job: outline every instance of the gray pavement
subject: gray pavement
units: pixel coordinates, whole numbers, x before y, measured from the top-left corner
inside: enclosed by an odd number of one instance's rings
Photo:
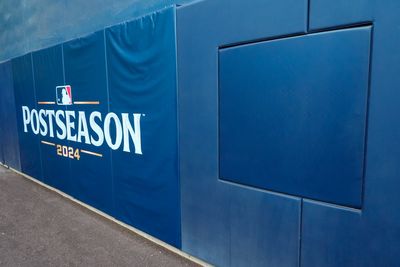
[[[196,266],[195,264],[145,239],[57,194],[40,186],[5,168],[0,165],[0,266],[114,266]]]

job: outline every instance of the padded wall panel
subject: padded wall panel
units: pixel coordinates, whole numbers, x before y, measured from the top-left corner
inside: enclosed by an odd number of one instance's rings
[[[13,60],[13,68],[18,127],[20,139],[22,171],[52,186],[127,223],[175,246],[180,248],[180,202],[178,170],[176,66],[175,7],[170,7],[134,21],[121,24],[66,43],[35,52]]]
[[[373,18],[373,0],[354,0],[350,1],[344,0],[338,0],[334,1],[326,0],[310,0],[310,5],[309,24],[310,30],[314,30],[324,28],[329,28],[342,25],[358,24],[371,21]]]
[[[398,89],[400,84],[400,55],[399,51],[400,41],[399,29],[400,25],[400,2],[396,0],[365,2],[373,18],[373,39],[371,65],[371,77],[369,107],[367,146],[365,173],[364,202],[361,212],[346,210],[336,207],[308,201],[304,202],[302,250],[302,266],[325,266],[329,267],[342,266],[399,266],[400,239],[400,196],[399,192],[400,182],[399,178],[400,174],[400,127],[398,114],[400,113],[400,94]],[[335,1],[326,6],[330,11],[343,8],[342,1]],[[358,12],[357,8],[350,1],[347,7],[347,13]],[[312,10],[310,16],[324,16],[324,12],[318,13]],[[328,1],[310,1],[315,4],[322,4]],[[334,20],[331,24],[339,24],[339,20]]]
[[[293,34],[306,31],[307,1],[253,1],[248,5],[244,5],[242,1],[204,1],[179,8],[177,13],[178,43],[178,56],[180,139],[180,166],[182,201],[182,249],[187,252],[219,266],[240,265],[247,261],[256,266],[298,266],[300,199],[235,185],[219,180],[218,161],[218,50],[220,46],[252,40],[265,39],[280,35]]]
[[[219,138],[220,178],[239,183],[271,190],[354,207],[361,207],[367,101],[368,92],[370,41],[371,27],[361,27],[352,29],[340,30],[263,42],[221,49],[219,53]]]
[[[108,97],[105,58],[105,50],[104,31],[100,31],[93,34],[63,44],[63,49],[65,69],[65,83],[71,86],[74,105],[68,106],[68,109],[77,112],[85,112],[87,122],[90,119],[88,114],[95,111],[99,112],[105,116],[108,112]],[[71,175],[69,179],[71,184],[71,194],[78,199],[108,213],[112,213],[113,203],[112,195],[113,191],[111,168],[111,155],[110,148],[104,144],[99,147],[92,146],[91,141],[82,136],[80,144],[70,143],[73,148],[78,147],[87,151],[94,152],[102,156],[80,153],[80,159],[71,160]],[[90,127],[89,132],[89,136],[96,135]]]
[[[32,54],[27,54],[27,55],[13,59],[12,62],[14,88],[16,112],[17,116],[17,123],[19,139],[21,170],[28,175],[40,180],[42,180],[42,167],[40,147],[40,140],[38,136],[32,134],[32,130],[28,125],[25,133],[22,111],[22,106],[26,106],[31,109],[37,106],[33,76],[32,61]]]
[[[2,147],[4,147],[3,140],[4,131],[4,127],[2,123],[3,119],[0,113],[0,163],[5,164],[4,155],[4,151],[3,153],[4,148]],[[0,86],[0,89],[1,90],[4,90],[2,89],[1,88]],[[0,92],[1,95],[3,93],[1,92]],[[0,102],[1,104],[1,99]]]
[[[1,120],[0,118],[1,127],[0,131],[2,132],[0,135],[1,140],[0,142],[0,146],[2,146],[1,157],[3,157],[2,162],[11,167],[17,170],[20,170],[20,160],[19,145],[17,125],[16,116],[15,101],[13,84],[12,65],[10,61],[0,64],[0,112]]]
[[[44,109],[44,110],[48,109],[56,111],[60,109],[66,110],[66,106],[62,106],[55,104],[57,95],[56,88],[58,86],[64,85],[64,71],[63,64],[62,45],[52,47],[32,53],[37,106],[37,110]],[[43,173],[43,178],[44,182],[69,194],[71,193],[70,184],[70,159],[57,154],[57,147],[55,146],[44,143],[42,141],[54,143],[57,145],[68,145],[68,141],[57,138],[57,133],[62,133],[62,129],[55,122],[53,131],[54,137],[52,138],[49,134],[45,136],[38,135],[41,141],[40,145],[41,149]]]
[[[141,129],[142,151],[133,151],[129,153],[119,150],[112,150],[112,165],[115,195],[115,215],[120,219],[175,246],[180,246],[179,201],[179,189],[177,163],[176,69],[175,34],[175,9],[169,8],[140,19],[112,27],[106,30],[108,81],[110,100],[110,112],[120,113],[130,111],[139,114]]]
[[[4,155],[3,149],[3,145],[1,141],[0,144],[0,163],[5,164]],[[0,138],[2,138],[2,134],[3,134],[1,131],[3,130],[1,129],[0,128]]]
[[[297,198],[271,194],[238,186],[229,186],[230,190],[229,216],[229,220],[224,222],[229,224],[229,229],[230,243],[228,247],[230,255],[230,266],[297,266],[299,263],[297,255],[299,250],[298,241],[294,237],[298,236],[299,232],[301,201]],[[276,248],[282,248],[277,251]]]
[[[0,64],[0,113],[0,161],[2,164],[6,164],[5,161],[4,151],[6,143],[5,144],[4,138],[6,134],[6,127],[5,123],[3,123],[5,115],[7,111],[6,105],[2,102],[5,102],[5,98],[2,96],[6,94],[6,92],[7,78],[6,71],[7,67],[6,64],[8,63],[4,63]]]

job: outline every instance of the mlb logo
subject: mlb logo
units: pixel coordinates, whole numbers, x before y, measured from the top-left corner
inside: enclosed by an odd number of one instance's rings
[[[66,85],[64,86],[57,86],[56,89],[56,93],[57,105],[72,105],[72,96],[71,87],[70,85]]]

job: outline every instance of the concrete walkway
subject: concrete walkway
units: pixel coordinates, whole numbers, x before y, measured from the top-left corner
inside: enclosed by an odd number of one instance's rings
[[[55,193],[40,186],[5,168],[0,165],[0,266],[132,266],[194,266],[196,265],[135,234],[70,201]]]

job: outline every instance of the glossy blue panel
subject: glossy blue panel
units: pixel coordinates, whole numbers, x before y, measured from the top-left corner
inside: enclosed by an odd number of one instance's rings
[[[1,131],[0,137],[1,141],[0,142],[0,158],[2,162],[11,167],[15,169],[20,170],[20,158],[18,134],[17,126],[15,102],[14,94],[12,70],[12,65],[10,61],[0,64],[0,133]]]
[[[300,200],[250,188],[242,187],[219,181],[218,174],[218,46],[282,35],[304,32],[306,28],[307,1],[269,1],[257,0],[245,5],[243,1],[203,1],[180,8],[177,13],[178,43],[179,111],[180,127],[180,166],[182,203],[182,250],[220,266],[240,265],[246,262],[254,266],[298,266],[298,242],[299,226]]]
[[[116,217],[175,246],[180,247],[180,228],[179,189],[177,151],[176,78],[175,14],[175,8],[167,8],[139,19],[106,29],[106,38],[108,81],[110,104],[110,111],[118,114],[127,112],[132,121],[133,113],[139,113],[142,149],[141,153],[132,152],[125,152],[121,150],[112,150],[112,163],[115,209]]]
[[[354,207],[361,207],[361,200],[368,85],[370,33],[370,27],[334,31],[281,39],[219,50],[219,140],[220,178],[231,181],[271,190]]]
[[[35,91],[36,89],[37,110],[43,109],[58,110],[65,110],[67,106],[60,106],[55,104],[56,98],[56,87],[66,84],[64,82],[62,47],[59,45],[32,53],[33,63]],[[70,175],[70,162],[69,158],[58,155],[56,147],[41,142],[40,144],[42,160],[43,174],[43,178],[44,182],[67,193],[70,193],[70,183],[69,179]],[[60,127],[55,122],[54,127],[54,137],[50,137],[50,134],[45,136],[38,135],[42,141],[55,143],[57,145],[68,145],[68,141],[58,139],[56,133],[61,131]],[[53,104],[41,104],[38,102],[53,102]]]
[[[105,50],[104,31],[100,31],[93,34],[63,44],[63,48],[65,72],[65,83],[71,86],[72,94],[74,102],[99,102],[99,104],[92,105],[76,104],[69,106],[68,109],[77,112],[84,111],[87,117],[94,111],[100,112],[105,116],[108,112],[108,95],[106,79]],[[69,142],[71,146],[97,153],[101,153],[102,157],[81,153],[79,161],[78,159],[71,160],[71,175],[69,178],[71,186],[71,194],[78,199],[107,213],[112,213],[113,202],[112,197],[112,192],[111,155],[110,148],[105,144],[99,148],[85,142],[91,142],[82,138],[80,143]],[[90,136],[97,136],[90,127],[89,132]],[[89,121],[89,117],[85,118]]]
[[[34,84],[33,80],[32,59],[31,53],[27,55],[13,59],[12,62],[14,89],[16,110],[20,152],[21,170],[28,175],[37,179],[42,180],[41,154],[40,151],[40,141],[38,136],[32,134],[32,130],[28,127],[26,133],[24,130],[22,111],[22,106],[26,106],[31,109],[36,107],[36,101]]]
[[[310,30],[314,30],[323,28],[327,28],[336,27],[342,25],[357,24],[363,22],[368,22],[373,20],[373,0],[337,0],[333,1],[329,0],[310,0],[310,5],[309,24]]]

